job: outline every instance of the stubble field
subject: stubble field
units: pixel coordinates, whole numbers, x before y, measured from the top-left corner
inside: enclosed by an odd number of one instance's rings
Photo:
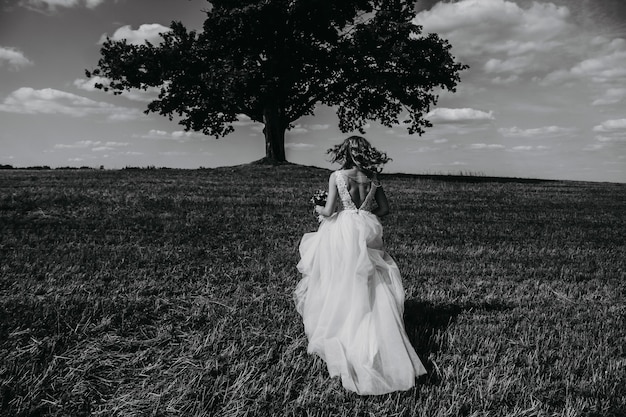
[[[410,391],[363,398],[343,390],[338,380],[329,378],[322,361],[306,354],[306,337],[290,296],[299,278],[296,269],[299,238],[317,226],[309,200],[315,189],[326,187],[329,171],[290,165],[278,167],[246,166],[208,170],[34,171],[0,171],[0,415],[7,416],[527,416],[626,416],[626,184],[526,181],[505,181],[476,177],[439,177],[385,176],[382,180],[393,210],[383,221],[386,247],[400,267],[406,292],[405,323],[410,339],[429,371]]]

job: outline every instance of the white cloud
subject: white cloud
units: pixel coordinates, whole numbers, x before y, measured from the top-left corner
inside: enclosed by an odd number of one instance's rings
[[[626,99],[626,88],[620,87],[615,88],[608,88],[601,97],[592,102],[592,105],[597,106],[616,104],[621,102]]]
[[[93,92],[94,91],[98,91],[94,84],[101,84],[108,85],[110,81],[108,78],[98,76],[94,76],[94,77],[87,79],[82,78],[74,80],[73,85],[78,88],[82,90]]]
[[[289,130],[289,133],[294,134],[302,134],[307,133],[310,131],[308,129],[299,124],[295,124],[294,127]]]
[[[27,87],[23,87],[16,90],[6,97],[0,105],[0,111],[23,114],[57,114],[75,117],[83,117],[91,115],[104,115],[110,120],[135,120],[143,117],[143,115],[139,110],[128,108],[115,106],[109,103],[96,101],[70,93],[50,88],[37,90]]]
[[[605,84],[605,88],[617,88],[626,84],[626,39],[597,36],[601,29],[597,27],[579,27],[572,12],[581,2],[560,1],[560,6],[549,0],[540,1],[484,0],[461,0],[452,2],[441,1],[429,10],[419,12],[413,22],[424,26],[424,32],[434,32],[449,40],[453,46],[452,52],[462,62],[470,64],[470,68],[464,75],[465,82],[476,82],[484,78],[494,85],[503,86],[531,81],[547,86],[566,84],[576,85],[583,82]],[[595,105],[615,104],[625,99],[621,92],[597,99]]]
[[[307,125],[310,130],[326,130],[331,126],[328,124],[310,124],[312,125]]]
[[[54,147],[56,149],[84,149],[86,148],[98,146],[102,144],[102,142],[100,141],[82,140],[84,141],[77,141],[72,144],[55,144]]]
[[[123,122],[137,120],[145,116],[140,112],[133,108],[131,112],[116,111],[108,116],[108,120],[116,122]]]
[[[127,142],[121,142],[109,141],[105,143],[105,146],[112,147],[123,147],[128,146],[131,144]]]
[[[626,134],[622,135],[624,136],[615,135],[617,136],[609,136],[599,135],[595,137],[596,140],[602,142],[626,142]]]
[[[487,29],[492,30],[498,30],[502,33],[525,35],[539,32],[551,37],[558,32],[560,27],[566,24],[565,20],[569,15],[569,10],[565,7],[558,7],[551,3],[535,3],[528,9],[524,10],[513,1],[499,0],[463,0],[455,2],[440,2],[430,10],[422,12],[416,17],[415,22],[424,26],[426,30],[431,31],[449,33],[463,29],[469,29],[474,30],[478,33],[483,32]],[[513,39],[512,35],[504,39]]]
[[[492,144],[478,143],[474,143],[469,146],[470,149],[477,150],[481,150],[485,149],[489,150],[502,149],[504,148],[504,146],[500,144]]]
[[[69,8],[83,6],[92,10],[107,0],[22,0],[20,3],[21,6],[32,10],[40,11],[44,10],[53,11],[60,7]]]
[[[149,87],[147,90],[135,89],[123,92],[122,96],[132,101],[143,102],[147,103],[156,100],[161,89],[157,87]],[[88,79],[79,78],[74,80],[73,85],[79,89],[91,92],[96,92],[103,91],[95,87],[95,84],[102,84],[107,87],[111,81],[108,78],[99,76],[94,76]]]
[[[525,129],[521,129],[515,126],[510,128],[501,128],[497,131],[504,136],[510,137],[538,138],[559,136],[568,134],[572,133],[576,129],[557,126],[548,126],[536,128]]]
[[[165,156],[184,156],[189,154],[189,152],[181,151],[162,151],[164,152],[159,152],[160,155]]]
[[[592,58],[586,59],[571,68],[570,73],[575,76],[584,77],[593,81],[601,83],[626,77],[626,48],[622,46],[622,49],[605,55],[600,55]]]
[[[431,111],[426,115],[426,118],[434,123],[465,123],[482,122],[494,120],[493,111],[486,112],[470,108],[438,108]]]
[[[103,3],[104,3],[105,0],[85,0],[85,3],[86,7],[90,8],[94,8],[98,6]]]
[[[520,146],[515,146],[510,149],[515,152],[526,151],[540,151],[549,149],[549,147],[541,145],[537,146],[523,145],[518,145]]]
[[[626,133],[626,119],[615,119],[613,120],[607,120],[596,126],[592,129],[596,132],[617,133],[619,132]]]
[[[506,85],[514,83],[519,80],[520,80],[520,76],[513,74],[505,78],[498,76],[491,80],[492,83],[498,85]]]
[[[141,24],[138,29],[134,30],[132,29],[131,25],[126,25],[117,29],[110,38],[115,41],[126,39],[130,44],[137,45],[143,44],[148,41],[154,44],[159,43],[161,39],[160,34],[170,31],[171,29],[160,24]],[[109,34],[103,34],[100,39],[99,43],[105,42]]]
[[[626,142],[626,119],[613,119],[611,120],[607,120],[598,125],[593,128],[593,131],[600,133],[595,137],[596,143],[587,145],[587,147],[583,150],[597,150],[612,146]]]
[[[4,47],[0,46],[0,68],[6,63],[8,63],[8,68],[16,71],[22,68],[33,64],[21,51],[15,48],[9,47]]]
[[[560,54],[561,60],[560,67],[555,68],[541,80],[542,85],[553,85],[584,80],[599,84],[607,84],[610,89],[618,85],[623,85],[626,81],[626,40],[619,38],[611,39],[600,36],[589,39],[582,39],[578,38],[572,41],[565,55]],[[610,104],[601,102],[594,104]]]
[[[528,55],[524,56],[516,56],[504,59],[491,58],[485,63],[484,67],[485,73],[512,73],[516,75],[525,73],[532,64],[532,56]]]
[[[524,9],[513,1],[499,0],[462,0],[455,2],[439,2],[430,10],[419,13],[414,20],[415,23],[423,26],[425,32],[435,32],[450,40],[456,53],[463,57],[482,57],[486,55],[503,54],[507,56],[520,56],[538,52],[548,52],[562,45],[561,35],[570,31],[573,27],[568,21],[570,14],[568,7],[559,7],[551,3],[533,2],[529,8]]]
[[[131,145],[127,142],[119,142],[111,141],[105,142],[99,141],[85,140],[77,141],[71,144],[55,144],[54,147],[56,149],[84,149],[91,148],[91,152],[96,152],[109,151],[117,149],[121,147],[125,147]]]
[[[285,146],[286,149],[301,150],[311,149],[316,147],[316,146],[312,144],[302,143],[286,143]]]
[[[187,142],[194,139],[206,139],[207,137],[200,132],[186,131],[177,131],[169,132],[161,130],[153,129],[146,134],[138,135],[136,134],[132,136],[136,138],[149,139],[172,140],[178,142]]]
[[[168,135],[168,132],[161,130],[157,130],[153,129],[151,130],[150,130],[148,135],[152,136],[163,137]]]
[[[429,164],[432,166],[462,166],[469,165],[465,162],[461,161],[452,161],[454,162],[446,163],[440,162],[436,162]]]
[[[408,152],[413,153],[424,153],[433,152],[439,150],[440,148],[435,147],[423,146],[416,149],[407,149]]]

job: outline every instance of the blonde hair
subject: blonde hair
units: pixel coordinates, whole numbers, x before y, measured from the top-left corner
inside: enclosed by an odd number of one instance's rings
[[[377,173],[382,171],[383,165],[391,160],[386,153],[378,150],[374,147],[364,138],[360,136],[350,136],[341,143],[327,150],[327,152],[330,156],[330,162],[334,162],[341,163],[343,169],[349,169],[353,167],[359,168],[363,170]]]

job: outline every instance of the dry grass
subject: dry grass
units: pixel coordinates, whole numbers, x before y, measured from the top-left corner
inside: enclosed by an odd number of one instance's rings
[[[360,397],[343,390],[338,380],[329,379],[322,361],[306,354],[306,339],[290,295],[297,281],[297,245],[302,234],[317,227],[308,200],[314,190],[325,185],[328,171],[287,165],[275,168],[255,166],[192,171],[0,171],[0,414],[8,416],[243,416],[274,415],[297,416],[626,416],[626,184],[514,181],[466,177],[461,178],[389,176],[383,180],[395,212],[384,220],[387,249],[399,263],[407,292],[405,319],[408,334],[430,372],[412,390],[376,397]]]

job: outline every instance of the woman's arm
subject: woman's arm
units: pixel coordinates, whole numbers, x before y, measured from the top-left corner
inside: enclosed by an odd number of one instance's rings
[[[336,206],[337,188],[335,180],[335,173],[330,175],[329,182],[328,194],[326,204],[324,207],[320,206],[316,206],[315,209],[317,213],[327,217],[333,214],[335,211]]]
[[[389,208],[389,204],[383,189],[379,184],[376,189],[374,197],[377,203],[377,208],[371,212],[379,217],[385,216],[385,215],[389,214],[390,210]]]

